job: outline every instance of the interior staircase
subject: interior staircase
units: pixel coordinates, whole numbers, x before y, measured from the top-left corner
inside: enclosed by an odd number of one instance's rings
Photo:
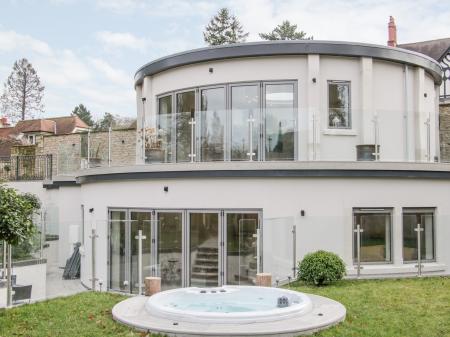
[[[191,278],[191,286],[206,287],[218,286],[218,248],[214,247],[200,246],[197,251],[196,257],[192,267]]]

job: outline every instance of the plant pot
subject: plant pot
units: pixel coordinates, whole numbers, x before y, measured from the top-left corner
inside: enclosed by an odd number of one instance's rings
[[[356,146],[357,152],[357,161],[375,161],[376,159],[375,154],[376,150],[376,146],[373,144],[364,144],[362,145],[358,145]],[[378,156],[379,158],[380,149],[380,145],[377,145],[377,150]]]

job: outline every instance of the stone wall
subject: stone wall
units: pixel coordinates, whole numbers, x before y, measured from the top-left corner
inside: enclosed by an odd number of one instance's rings
[[[45,136],[42,143],[42,146],[38,146],[36,154],[52,154],[53,158],[53,175],[70,175],[79,170],[87,168],[88,164],[88,148],[89,148],[89,154],[90,167],[108,166],[108,158],[109,148],[108,146],[109,136],[108,132],[91,132],[89,138],[89,147],[88,146],[88,132],[65,135],[53,136]],[[116,166],[133,165],[136,161],[136,129],[123,129],[121,130],[113,130],[111,133],[111,166]]]
[[[450,162],[450,103],[441,103],[440,108],[440,140],[441,162]]]

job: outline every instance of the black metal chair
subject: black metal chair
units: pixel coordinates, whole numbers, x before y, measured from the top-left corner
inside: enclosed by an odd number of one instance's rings
[[[13,303],[13,304],[17,304],[21,302],[26,301],[30,302],[32,289],[32,285],[15,285],[12,287],[13,293],[12,299]]]

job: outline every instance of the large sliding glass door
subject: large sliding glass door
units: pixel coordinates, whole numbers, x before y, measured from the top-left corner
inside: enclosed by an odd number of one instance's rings
[[[189,277],[189,282],[190,286],[204,287],[215,286],[219,286],[219,213],[215,212],[197,212],[193,213],[189,213],[189,264],[190,268]]]
[[[260,110],[260,92],[258,84],[241,85],[231,86],[230,102],[231,108],[231,160],[258,160],[259,144],[259,132]]]
[[[152,266],[151,255],[152,246],[151,243],[152,238],[151,235],[152,230],[151,227],[151,212],[134,211],[130,211],[130,271],[131,278],[130,276],[131,293],[137,293],[139,288],[139,282],[143,285],[144,283],[144,278],[151,275],[151,264]],[[139,240],[141,240],[142,248],[142,279],[139,280]],[[139,238],[139,231],[141,231],[143,237]]]
[[[122,210],[115,210],[110,212],[110,233],[109,266],[109,288],[115,290],[122,291],[126,291],[128,275],[126,254],[129,242],[126,234],[127,230],[126,211]]]
[[[200,102],[201,107],[199,116],[200,120],[199,129],[200,127],[200,161],[223,161],[225,158],[225,136],[226,132],[225,128],[226,124],[226,94],[225,87],[216,87],[210,88],[201,89]]]
[[[177,108],[176,121],[176,149],[177,161],[180,162],[191,161],[191,159],[196,160],[192,156],[194,151],[193,148],[195,137],[195,125],[194,127],[196,104],[196,98],[195,91],[191,91],[181,92],[176,95],[176,104]]]
[[[151,218],[150,212],[133,211],[125,210],[112,210],[110,213],[110,240],[109,259],[110,263],[109,284],[110,289],[123,291],[137,293],[139,286],[139,282],[143,284],[145,277],[151,275]],[[142,253],[142,265],[148,267],[142,269],[142,279],[139,280],[139,231],[141,231]]]
[[[258,268],[257,246],[258,242],[259,214],[252,212],[247,213],[225,213],[226,229],[226,283],[240,285],[254,285]]]
[[[146,276],[161,276],[161,285],[163,290],[186,286],[211,287],[227,284],[254,284],[257,270],[260,262],[258,258],[258,235],[260,212],[253,211],[200,210],[112,209],[110,213],[109,272],[109,289],[133,293],[138,293],[139,282],[143,283]],[[139,239],[142,243],[142,257],[139,256]],[[141,271],[142,279],[138,280]],[[139,238],[139,230],[143,236]]]
[[[156,137],[149,136],[153,141],[148,156],[152,162],[225,161],[295,160],[297,156],[297,81],[271,81],[266,82],[234,83],[195,88],[162,95],[158,97]]]
[[[182,287],[182,279],[183,275],[182,271],[183,267],[183,212],[173,211],[156,211],[157,227],[157,263],[158,269],[157,273],[161,278],[161,286],[163,290]]]
[[[297,115],[295,97],[295,84],[291,82],[286,83],[264,83],[264,96],[265,128],[264,132],[265,146],[265,154],[264,159],[268,161],[277,160],[295,160],[296,139],[295,135]]]

